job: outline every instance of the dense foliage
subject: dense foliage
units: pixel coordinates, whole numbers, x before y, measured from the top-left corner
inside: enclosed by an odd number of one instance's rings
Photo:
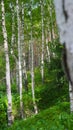
[[[25,54],[27,74],[27,84],[25,80],[24,82],[24,76],[23,79],[23,94],[22,92],[23,97],[22,99],[23,103],[24,119],[20,119],[20,99],[18,87],[16,81],[16,59],[18,59],[17,42],[17,24],[16,13],[16,9],[14,9],[15,32],[15,41],[13,45],[11,45],[11,40],[12,32],[11,27],[12,29],[12,16],[10,6],[10,0],[6,0],[5,3],[5,11],[6,25],[8,37],[9,55],[10,61],[11,81],[12,101],[12,111],[14,119],[14,124],[10,127],[7,126],[7,98],[6,91],[5,70],[5,57],[4,52],[3,41],[2,30],[0,29],[0,59],[0,73],[1,71],[0,78],[0,125],[1,123],[0,129],[5,130],[57,130],[66,130],[64,129],[72,130],[73,117],[70,113],[69,95],[68,88],[68,83],[64,74],[64,72],[62,68],[62,62],[61,53],[63,49],[63,48],[59,43],[59,39],[58,32],[56,24],[55,14],[53,2],[52,0],[47,0],[43,2],[44,8],[44,38],[45,36],[44,45],[44,80],[42,83],[41,74],[41,63],[38,62],[40,62],[42,50],[41,45],[42,30],[41,29],[41,6],[39,0],[34,0],[32,3],[32,23],[33,37],[34,45],[33,43],[34,53],[34,71],[35,91],[35,98],[39,113],[40,114],[34,115],[33,102],[31,88],[32,85],[31,80],[31,70],[29,66],[29,63],[31,67],[31,63],[29,61],[29,50],[31,31],[31,17],[30,19],[31,11],[31,4],[29,0],[24,2],[24,29],[25,45],[24,43],[25,49],[24,48]],[[46,45],[46,38],[48,38],[48,45],[50,52],[50,63],[47,59],[46,52],[47,54]],[[11,48],[12,48],[14,52],[14,57],[11,53]],[[20,19],[22,20],[21,13],[21,9],[20,7]],[[19,4],[20,6],[21,7],[21,3],[23,1],[19,0]],[[15,1],[12,1],[12,4],[16,5]],[[0,19],[1,17],[1,9],[0,11]],[[46,30],[48,34],[48,36],[46,36]]]

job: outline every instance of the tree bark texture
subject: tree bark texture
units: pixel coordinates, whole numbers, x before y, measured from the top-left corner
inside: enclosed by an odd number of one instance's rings
[[[21,31],[20,27],[21,23],[19,15],[19,5],[18,0],[16,1],[17,11],[17,17],[18,31],[18,61],[19,71],[18,69],[19,73],[19,86],[20,100],[20,115],[22,119],[23,117],[23,108],[22,95],[22,72],[21,59],[21,50],[20,37],[20,29]]]
[[[34,56],[33,45],[33,41],[32,28],[32,8],[31,10],[31,16],[30,14],[31,22],[31,74],[32,88],[32,97],[34,110],[35,114],[39,113],[38,112],[38,111],[35,99],[35,90],[34,86],[35,88],[34,81]]]
[[[21,24],[22,30],[21,40],[22,46],[22,69],[23,67],[22,72],[23,76],[23,80],[25,91],[28,91],[28,86],[27,77],[26,64],[26,58],[25,51],[25,47],[24,34],[24,3],[22,1],[22,21],[21,22],[22,26]]]
[[[12,120],[12,101],[11,92],[11,88],[10,75],[10,69],[9,56],[8,51],[9,53],[8,49],[8,45],[7,34],[5,20],[5,11],[4,4],[4,0],[1,0],[2,12],[2,26],[4,41],[4,48],[5,52],[6,64],[6,80],[7,92],[8,106],[7,111],[8,121],[8,125],[11,125],[13,121]]]
[[[61,43],[64,47],[64,57],[63,55],[64,66],[68,79],[70,83],[70,92],[69,90],[70,94],[70,104],[71,112],[73,112],[73,0],[54,0],[56,13],[57,23],[59,28],[60,38]]]
[[[46,31],[46,44],[47,56],[47,60],[50,64],[50,52],[48,44],[49,40],[48,39],[48,31]]]
[[[42,80],[42,84],[44,80],[44,11],[43,13],[44,10],[43,5],[43,1],[42,0],[40,1],[41,5],[41,19],[42,31],[42,50],[41,63],[41,70]]]

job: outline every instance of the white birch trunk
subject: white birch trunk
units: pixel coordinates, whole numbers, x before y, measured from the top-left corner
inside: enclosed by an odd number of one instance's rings
[[[12,31],[11,44],[11,50],[12,52],[10,53],[13,53],[13,47],[12,49],[15,39],[15,24],[14,17],[15,19],[14,12],[14,8],[12,4],[11,3],[10,9],[11,7],[12,17]]]
[[[23,78],[25,91],[28,91],[28,87],[27,76],[26,66],[25,57],[25,52],[23,55]]]
[[[35,114],[39,113],[38,112],[38,111],[35,99],[35,90],[34,86],[35,88],[34,83],[34,54],[33,47],[33,43],[32,30],[32,12],[30,18],[31,16],[31,74],[32,88],[32,97],[34,110]]]
[[[38,46],[38,52],[37,50],[38,56],[38,65],[40,68],[41,64],[41,57],[40,50],[40,46]]]
[[[20,24],[21,26],[19,15],[19,7],[18,3],[19,5],[18,0],[16,0],[17,12],[17,17],[18,31],[18,59],[19,73],[19,86],[20,100],[20,115],[22,119],[23,117],[23,108],[22,95],[22,73],[21,60],[21,51],[20,38]]]
[[[11,44],[11,50],[10,51],[12,56],[14,57],[15,61],[17,60],[14,54],[13,48],[15,40],[15,23],[14,19],[15,21],[14,11],[14,7],[11,3],[10,5],[12,16],[12,31]],[[14,81],[14,79],[13,81],[14,77],[12,74],[11,80],[13,84]],[[12,73],[13,73],[13,72],[12,71]]]
[[[33,51],[33,46],[32,35],[32,31],[31,33],[31,63],[32,61],[31,66],[31,75],[32,87],[32,93],[33,105],[35,114],[39,113],[38,112],[36,103],[35,99],[35,95],[34,84],[34,64]]]
[[[70,89],[69,87],[70,92],[69,90],[70,94],[70,101],[71,106],[70,108],[72,113],[73,111],[73,0],[54,0],[56,12],[57,23],[59,28],[60,36],[61,45],[62,43],[64,46],[64,60],[65,64],[64,62],[66,72],[70,83],[72,85],[69,85]]]
[[[19,92],[19,77],[18,68],[19,70],[18,60],[16,60],[16,82],[17,88],[17,92]]]
[[[7,34],[5,22],[5,13],[4,4],[4,0],[1,0],[2,12],[2,26],[4,41],[4,47],[5,51],[6,65],[6,78],[7,92],[8,106],[7,110],[8,120],[8,125],[11,125],[13,121],[12,120],[12,101],[11,92],[11,88],[10,75],[10,67],[9,60],[8,47]]]
[[[29,71],[31,68],[31,47],[29,42],[29,63],[28,61],[29,65]]]
[[[26,91],[28,91],[27,80],[27,76],[26,65],[25,52],[25,48],[24,35],[24,3],[22,1],[22,23],[21,21],[22,27],[22,32],[21,36],[22,50],[22,69],[23,67],[22,71],[23,75],[24,87]]]
[[[42,30],[42,50],[41,63],[41,70],[42,80],[42,84],[44,80],[44,19],[43,8],[44,10],[43,5],[43,1],[42,0],[40,1],[41,5],[41,18]]]
[[[50,51],[48,45],[48,41],[49,43],[48,38],[48,32],[46,30],[46,44],[47,56],[47,58],[48,56],[47,61],[50,62]]]
[[[14,13],[15,9],[14,11],[14,7],[11,3],[10,6],[12,14],[12,31],[11,44],[11,53],[14,58],[14,59],[16,63],[16,82],[17,88],[17,92],[19,92],[19,80],[18,67],[18,60],[14,54],[14,50],[13,49],[15,42],[15,18]],[[13,77],[12,76],[12,78],[13,78]]]
[[[53,24],[52,11],[52,2],[50,0],[50,10],[49,8],[50,14],[51,26],[51,33],[50,31],[51,35],[51,42],[53,42]]]

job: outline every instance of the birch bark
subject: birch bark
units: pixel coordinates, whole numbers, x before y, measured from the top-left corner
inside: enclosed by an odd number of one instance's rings
[[[41,18],[42,30],[42,50],[41,63],[41,70],[42,80],[42,84],[44,80],[44,15],[43,10],[44,10],[43,6],[43,2],[44,1],[40,0],[41,8]]]
[[[47,60],[50,64],[50,51],[48,45],[48,31],[46,31],[46,44],[47,56]]]
[[[31,11],[30,17],[31,21],[31,74],[32,88],[32,97],[34,110],[35,114],[39,113],[38,112],[38,111],[35,99],[35,90],[34,86],[35,88],[34,83],[34,57],[33,44],[33,40],[32,27],[32,8]],[[32,2],[31,1],[31,3],[32,3]]]
[[[51,35],[51,42],[53,42],[53,24],[52,11],[52,2],[50,0],[50,9],[47,9],[50,11],[50,15],[51,25],[51,33],[50,31]]]
[[[66,67],[64,67],[68,77],[70,84],[69,83],[69,88],[70,92],[69,90],[70,96],[70,108],[72,113],[73,111],[73,0],[54,0],[55,7],[56,13],[57,23],[59,28],[60,38],[61,44],[65,45],[64,46],[64,66]]]
[[[17,88],[17,92],[19,92],[19,80],[18,67],[18,60],[14,53],[14,52],[13,48],[16,42],[15,29],[15,8],[13,4],[11,2],[10,5],[12,16],[12,30],[11,43],[11,55],[13,56],[16,63],[16,82]],[[12,76],[12,78],[13,78],[13,77]]]
[[[21,26],[20,28],[21,24],[19,16],[19,3],[18,2],[20,1],[16,0],[17,12],[17,17],[18,31],[18,59],[19,73],[19,86],[20,100],[20,114],[21,118],[25,117],[23,115],[23,108],[22,95],[22,72],[21,59],[21,51],[20,38],[20,30]]]
[[[21,45],[22,49],[22,66],[23,70],[22,68],[23,78],[25,91],[28,91],[28,86],[27,85],[28,81],[27,83],[27,77],[26,64],[25,51],[25,47],[24,34],[24,3],[22,1],[22,20],[21,24],[23,24],[21,26],[22,30],[21,39],[22,47]]]
[[[10,69],[9,56],[8,51],[9,53],[8,48],[7,32],[6,29],[5,16],[4,2],[4,0],[1,0],[2,12],[2,26],[4,41],[4,47],[5,51],[6,65],[6,80],[7,92],[8,106],[7,110],[8,120],[8,125],[11,125],[13,121],[12,118],[12,102],[11,89],[10,75]]]

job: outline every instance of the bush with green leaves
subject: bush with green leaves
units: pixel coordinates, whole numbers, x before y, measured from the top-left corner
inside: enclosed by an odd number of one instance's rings
[[[0,92],[0,120],[1,128],[3,128],[6,123],[7,125],[7,100],[6,95],[2,95],[4,94]]]

